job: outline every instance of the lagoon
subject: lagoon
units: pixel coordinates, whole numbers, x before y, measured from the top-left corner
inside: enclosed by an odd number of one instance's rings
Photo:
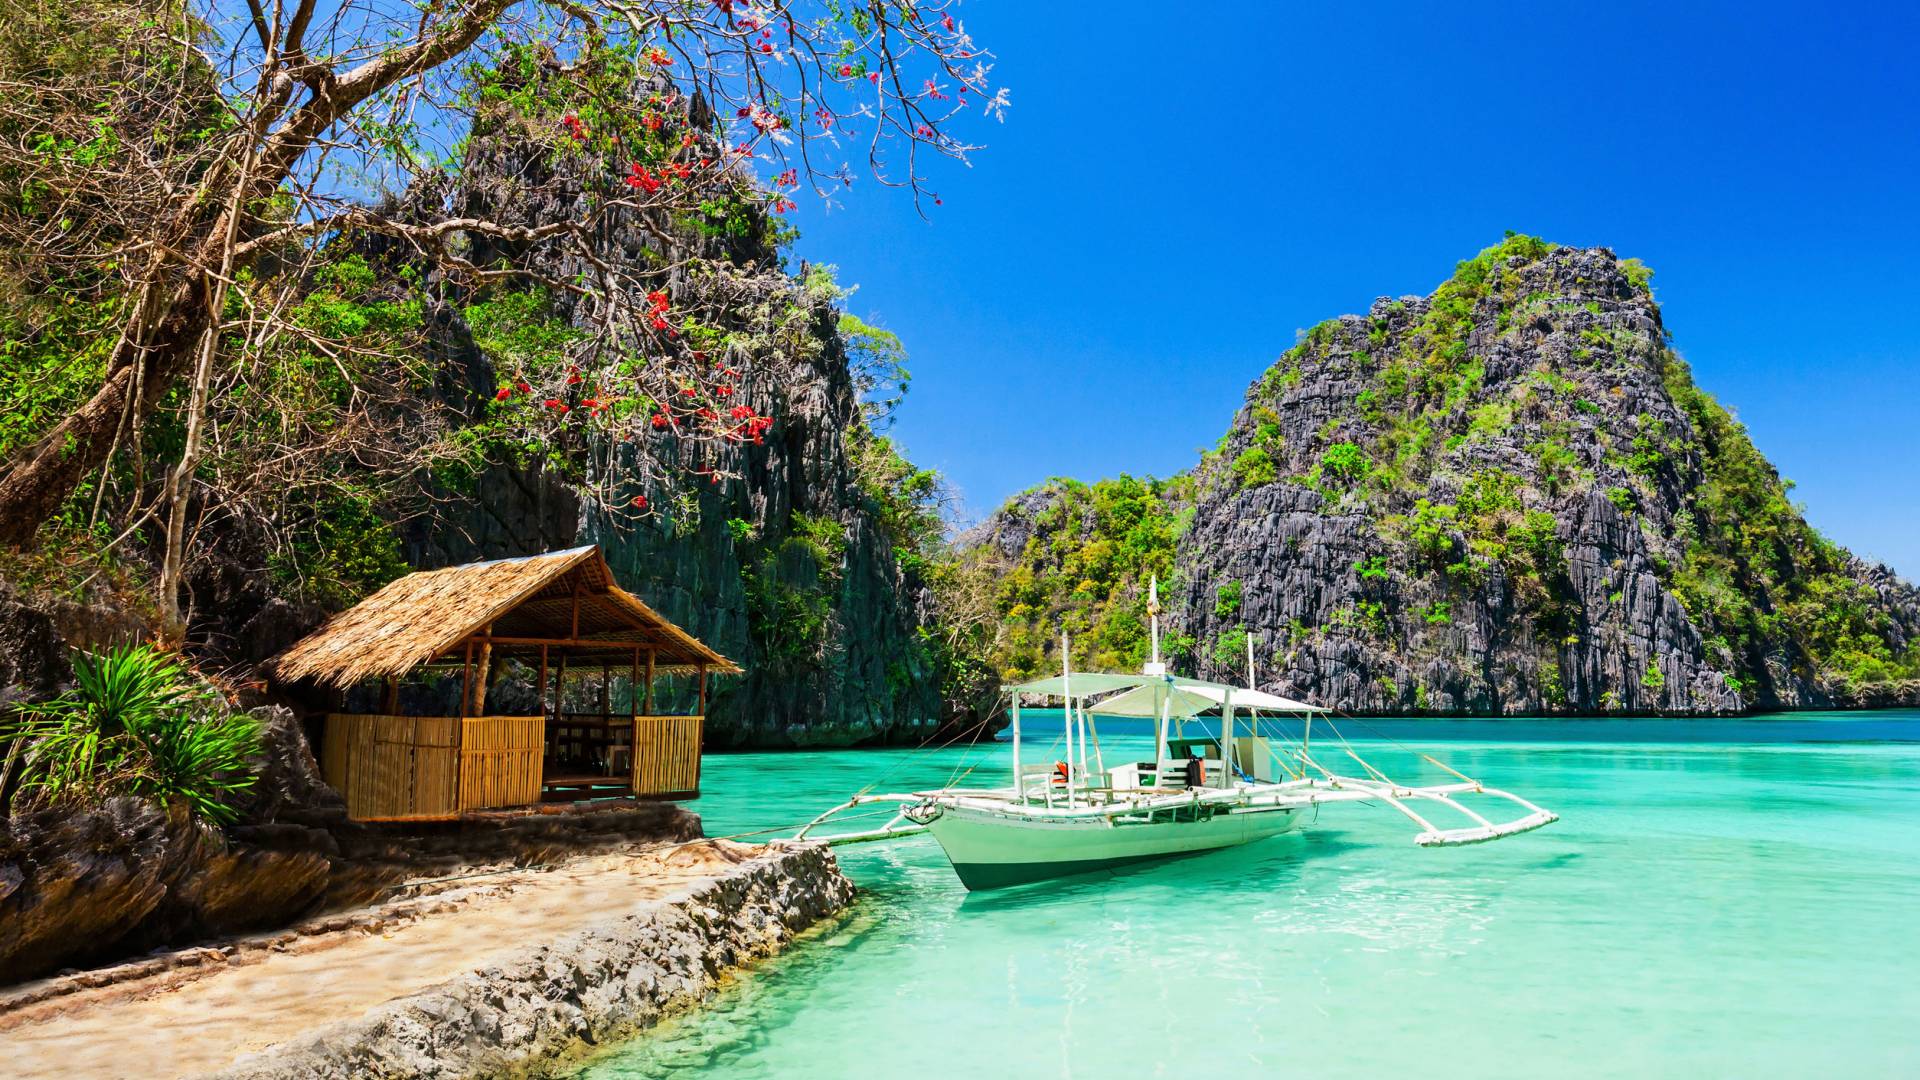
[[[1554,827],[1469,849],[1417,849],[1411,824],[1384,807],[1331,807],[1303,832],[1217,853],[1003,892],[968,895],[930,838],[839,849],[844,869],[866,892],[849,917],[747,975],[698,1009],[599,1060],[582,1074],[597,1080],[650,1077],[1067,1076],[1648,1076],[1920,1076],[1920,710],[1719,720],[1499,720],[1341,721],[1356,749],[1400,779],[1427,780],[1404,743],[1562,814]],[[971,783],[997,782],[1009,766],[1010,747],[710,755],[698,808],[710,836],[792,825],[871,783],[880,791],[937,786],[972,767]],[[1141,728],[1101,731],[1109,761],[1143,753],[1152,741]]]

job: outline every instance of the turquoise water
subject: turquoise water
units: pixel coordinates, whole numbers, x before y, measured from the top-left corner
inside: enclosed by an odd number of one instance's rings
[[[1413,826],[1383,806],[1328,807],[1306,831],[1233,850],[1021,890],[968,896],[929,838],[839,849],[844,869],[866,892],[849,919],[740,979],[710,1005],[595,1063],[586,1076],[613,1077],[1227,1077],[1305,1074],[1327,1077],[1684,1076],[1920,1076],[1920,711],[1788,717],[1754,721],[1428,721],[1375,727],[1562,814],[1559,825],[1490,845],[1432,851],[1412,845]],[[974,749],[721,755],[707,758],[699,809],[714,836],[794,823],[891,772],[881,790],[937,786],[970,763],[999,783],[1011,754],[1006,745]],[[1444,779],[1416,772],[1411,756],[1376,736],[1353,744],[1399,779]],[[1110,761],[1151,746],[1144,733],[1102,732]]]

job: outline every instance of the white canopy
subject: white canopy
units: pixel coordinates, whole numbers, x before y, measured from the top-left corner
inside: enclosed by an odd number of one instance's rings
[[[1025,683],[1002,687],[1003,692],[1061,697],[1070,689],[1074,698],[1085,698],[1118,690],[1128,689],[1161,681],[1157,677],[1090,672],[1075,672],[1070,675],[1070,688],[1066,679],[1058,675]]]
[[[1191,717],[1226,704],[1229,694],[1235,711],[1323,713],[1328,710],[1253,689],[1173,676],[1129,676],[1086,673],[1074,673],[1071,688],[1076,698],[1090,697],[1116,690],[1125,690],[1090,705],[1088,710],[1098,715],[1151,718],[1158,715],[1157,697],[1164,688],[1170,716]],[[1060,694],[1060,677],[1008,688],[1016,692]]]
[[[1326,713],[1327,709],[1270,694],[1253,689],[1231,687],[1232,703],[1236,710],[1247,709],[1268,712],[1299,712]],[[1224,688],[1214,684],[1186,685],[1187,680],[1175,680],[1184,691],[1208,698],[1214,706],[1222,705],[1225,700]]]
[[[1249,688],[1175,676],[1158,676],[1074,671],[1069,679],[1058,675],[1002,688],[1008,693],[1061,697],[1070,689],[1075,699],[1085,699],[1107,694],[1114,694],[1088,707],[1095,714],[1149,718],[1157,715],[1156,686],[1168,688],[1170,715],[1191,716],[1223,705],[1230,692],[1234,709],[1269,712],[1324,713],[1326,709]]]
[[[1150,718],[1157,717],[1159,688],[1151,684],[1143,685],[1092,704],[1087,710],[1097,715]],[[1189,689],[1170,687],[1166,691],[1169,715],[1180,717],[1194,716],[1216,705],[1216,701]]]

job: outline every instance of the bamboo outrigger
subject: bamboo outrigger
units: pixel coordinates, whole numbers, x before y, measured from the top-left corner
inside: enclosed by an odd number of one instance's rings
[[[385,685],[379,713],[327,713],[321,755],[323,774],[346,798],[350,815],[361,820],[449,819],[467,811],[579,798],[698,796],[701,740],[710,674],[737,674],[741,669],[618,586],[598,547],[588,546],[541,555],[497,560],[415,573],[394,581],[286,650],[269,667],[286,684],[306,680],[338,692],[374,680]],[[455,715],[399,716],[400,680],[428,669],[461,673]],[[537,672],[538,716],[488,715],[488,692],[510,658]],[[698,711],[688,715],[655,714],[655,681],[663,675],[693,678]],[[601,680],[598,712],[567,712],[563,696],[569,677],[597,670]],[[616,711],[612,685],[616,670],[626,673],[629,708]]]

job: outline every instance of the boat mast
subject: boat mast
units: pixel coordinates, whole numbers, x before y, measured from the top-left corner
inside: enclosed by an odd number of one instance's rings
[[[1071,691],[1069,654],[1070,644],[1068,635],[1063,632],[1061,645],[1062,667],[1062,695],[1065,699],[1066,715],[1065,737],[1066,741],[1066,757],[1070,765],[1067,790],[1068,806],[1072,805],[1072,782],[1079,769],[1072,765],[1075,757],[1074,743],[1075,727],[1075,717],[1074,702]]]
[[[1014,779],[1018,802],[1024,803],[1026,798],[1023,778],[1021,772],[1021,710],[1020,703],[1021,695],[1016,689],[1011,696],[1011,717]]]
[[[1158,620],[1160,609],[1157,593],[1157,573],[1150,577],[1148,608],[1150,617],[1151,659],[1145,670],[1146,675],[1161,677],[1156,683],[1155,752],[1154,767],[1156,776],[1167,754],[1167,696],[1165,674],[1165,667],[1160,658],[1160,640]]]

